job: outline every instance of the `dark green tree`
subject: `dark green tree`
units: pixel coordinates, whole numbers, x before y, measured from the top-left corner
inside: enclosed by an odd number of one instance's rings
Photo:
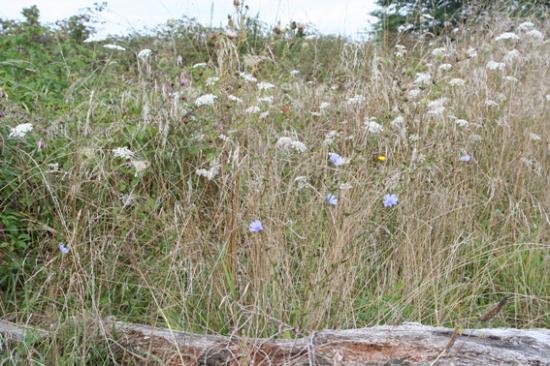
[[[489,9],[503,10],[515,15],[523,15],[531,13],[537,8],[542,8],[546,11],[550,10],[550,3],[546,0],[513,0],[497,1],[475,0],[377,0],[376,4],[381,8],[371,14],[379,18],[375,26],[375,32],[403,32],[426,31],[434,33],[440,33],[453,28],[458,24],[463,23],[468,20],[474,19]]]

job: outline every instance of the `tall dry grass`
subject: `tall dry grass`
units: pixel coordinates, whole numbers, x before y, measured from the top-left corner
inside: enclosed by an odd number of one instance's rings
[[[265,52],[246,63],[234,61],[237,51],[230,38],[223,38],[216,59],[205,68],[178,67],[177,78],[166,69],[175,67],[175,54],[158,52],[139,62],[139,66],[122,75],[107,62],[100,73],[113,73],[111,88],[87,86],[88,100],[54,121],[34,116],[33,141],[44,140],[42,152],[32,143],[3,136],[3,153],[15,156],[17,190],[9,197],[2,195],[2,204],[21,199],[35,208],[24,219],[35,230],[33,254],[1,299],[2,318],[72,330],[71,319],[115,317],[125,320],[198,332],[289,337],[322,328],[342,328],[413,321],[441,325],[479,327],[478,319],[493,303],[510,294],[511,300],[489,326],[549,327],[550,275],[549,117],[550,112],[548,23],[534,22],[546,40],[536,40],[517,28],[520,22],[500,14],[482,25],[459,29],[447,37],[399,38],[407,53],[395,56],[396,47],[374,43],[343,45],[334,69],[324,71],[325,83],[308,80]],[[67,332],[66,352],[82,358],[92,347],[84,331]],[[115,157],[111,149],[127,145],[136,160],[149,162],[147,168],[138,174],[127,160]],[[307,145],[305,153],[276,146],[279,137],[291,137]],[[259,92],[257,83],[244,80],[237,72],[243,70],[275,85],[274,89]],[[321,40],[309,39],[301,46],[307,52],[322,53]],[[213,105],[194,106],[196,98],[210,92],[218,97]],[[218,163],[221,171],[210,180],[196,174],[196,169],[208,169]],[[336,167],[327,159],[331,151],[349,159],[349,164]],[[384,194],[398,194],[400,203],[394,207],[383,206]],[[255,219],[261,219],[264,231],[252,234],[247,227]],[[519,40],[495,41],[505,30],[517,33]],[[377,134],[364,126],[373,117],[384,129]],[[424,85],[414,84],[418,73],[429,73],[432,79]],[[441,97],[444,110],[430,112],[429,103]],[[490,70],[486,65],[492,60],[505,63],[502,70]],[[339,198],[336,207],[326,203],[328,192]],[[61,241],[71,250],[64,256],[56,249]],[[247,107],[259,105],[261,113],[246,113]],[[265,95],[273,96],[273,103],[258,102]],[[213,75],[221,78],[210,86],[205,81]],[[452,70],[443,72],[438,66],[449,63]],[[349,103],[356,94],[365,97],[357,103]],[[60,163],[58,171],[47,168],[50,163]],[[444,48],[443,55],[433,56],[435,48]],[[515,59],[508,52],[514,48],[520,53]],[[13,110],[8,125],[17,124]],[[228,95],[236,95],[242,102],[228,100]],[[471,161],[459,160],[467,153]]]

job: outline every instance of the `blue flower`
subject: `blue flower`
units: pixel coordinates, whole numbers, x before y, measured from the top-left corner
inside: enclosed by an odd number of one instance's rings
[[[392,207],[398,204],[398,195],[396,194],[385,194],[383,200],[384,207]]]
[[[249,231],[254,233],[263,231],[263,229],[262,222],[259,220],[255,220],[251,222],[249,226]]]
[[[348,163],[348,159],[343,158],[343,157],[336,153],[332,152],[330,153],[329,154],[329,160],[332,164],[336,166],[340,166]]]
[[[466,153],[467,154],[462,155],[459,159],[460,161],[465,162],[469,162],[471,160],[471,156],[470,155]]]
[[[338,198],[334,195],[332,193],[328,193],[326,197],[326,201],[329,205],[334,206],[336,206],[338,202]]]
[[[59,243],[58,246],[59,249],[62,254],[65,255],[69,253],[70,249],[71,248],[66,247],[63,243]]]

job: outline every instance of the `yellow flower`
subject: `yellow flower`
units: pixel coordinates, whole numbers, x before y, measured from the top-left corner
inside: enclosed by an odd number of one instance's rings
[[[379,162],[384,162],[386,160],[386,156],[382,154],[378,154],[380,155],[377,155],[376,160],[381,161]]]

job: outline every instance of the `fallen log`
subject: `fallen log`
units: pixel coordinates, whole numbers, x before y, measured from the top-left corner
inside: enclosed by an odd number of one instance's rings
[[[114,334],[122,353],[121,364],[128,364],[140,360],[138,364],[147,365],[148,356],[172,366],[181,365],[205,366],[228,365],[381,365],[550,365],[550,329],[468,329],[461,331],[445,328],[428,326],[417,323],[406,323],[396,326],[377,326],[368,328],[344,330],[323,330],[298,339],[255,339],[209,335],[204,336],[185,332],[117,321],[106,321],[104,327]],[[0,320],[0,338],[22,342],[27,332],[32,331],[35,337],[48,337],[49,332]]]

